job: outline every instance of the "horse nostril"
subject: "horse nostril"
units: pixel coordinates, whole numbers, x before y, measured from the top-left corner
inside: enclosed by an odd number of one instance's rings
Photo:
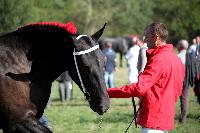
[[[97,107],[95,112],[96,112],[100,115],[102,115],[107,112],[108,109],[107,106],[106,106],[101,105]]]
[[[97,110],[100,112],[103,112],[103,106],[98,106]]]
[[[107,110],[104,106],[100,105],[98,108],[98,111],[103,113],[107,111]]]

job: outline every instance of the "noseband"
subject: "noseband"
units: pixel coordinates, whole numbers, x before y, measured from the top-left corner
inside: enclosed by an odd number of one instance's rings
[[[96,46],[92,47],[89,49],[83,51],[77,52],[75,52],[76,49],[74,48],[74,52],[73,52],[75,64],[78,76],[81,84],[82,90],[87,100],[90,101],[91,99],[90,98],[90,94],[87,92],[82,80],[79,69],[77,64],[76,55],[81,55],[92,52],[93,51],[99,48],[99,45],[94,45]],[[80,35],[75,39],[78,40],[82,37],[85,36],[88,36],[86,35]]]

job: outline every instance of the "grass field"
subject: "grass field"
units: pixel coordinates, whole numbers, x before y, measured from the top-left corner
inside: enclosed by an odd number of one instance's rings
[[[97,133],[99,121],[100,121],[100,117],[89,108],[87,101],[85,101],[83,95],[78,87],[74,84],[73,93],[74,99],[66,102],[62,103],[58,100],[58,94],[57,83],[54,84],[53,98],[52,105],[48,107],[45,111],[45,113],[49,120],[49,123],[52,128],[54,133]],[[124,132],[132,119],[133,113],[132,109],[131,99],[111,99],[111,104],[110,108],[107,113],[103,117],[102,127],[99,133],[124,133]],[[180,110],[179,103],[177,103],[175,122],[176,126],[175,130],[169,132],[172,133],[200,133],[200,106],[196,102],[196,98],[193,93],[191,88],[190,94],[189,105],[189,113],[187,121],[185,124],[181,124],[177,121],[180,114]],[[115,77],[116,86],[120,86],[126,84],[128,80],[127,75],[127,67],[119,68],[116,72]],[[130,129],[129,129],[128,133],[139,133],[139,129],[135,129],[134,123]]]

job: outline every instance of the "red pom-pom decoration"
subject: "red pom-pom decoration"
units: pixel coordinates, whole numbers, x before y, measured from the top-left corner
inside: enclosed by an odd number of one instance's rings
[[[73,22],[68,22],[65,26],[65,28],[68,32],[72,34],[76,34],[77,33],[77,29]]]
[[[24,27],[34,25],[39,25],[37,26],[46,25],[56,26],[64,29],[71,34],[77,34],[77,29],[73,22],[68,22],[66,25],[58,22],[39,22],[35,24],[30,24],[23,26]],[[23,27],[21,27],[17,28],[19,29]]]

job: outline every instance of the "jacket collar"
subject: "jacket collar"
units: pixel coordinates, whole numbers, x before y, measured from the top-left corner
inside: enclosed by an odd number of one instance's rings
[[[151,57],[152,56],[156,54],[161,51],[173,51],[173,45],[171,44],[165,44],[167,45],[160,46],[152,49],[148,49],[147,52],[147,56]]]

